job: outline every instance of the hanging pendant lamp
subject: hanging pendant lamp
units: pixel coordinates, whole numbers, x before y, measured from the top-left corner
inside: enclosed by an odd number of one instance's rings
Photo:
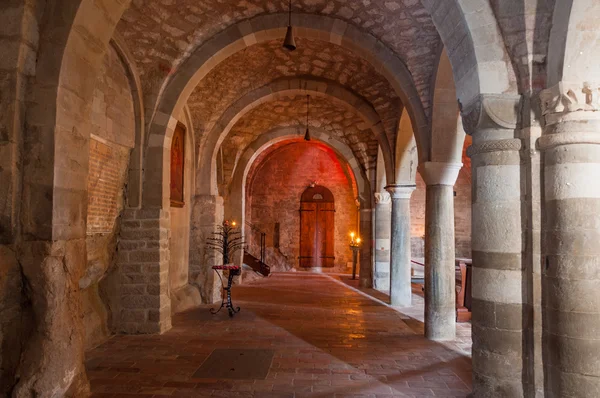
[[[304,138],[305,141],[310,141],[311,139],[309,131],[309,103],[310,97],[311,96],[307,95],[307,117],[306,126],[306,130]]]
[[[294,51],[296,49],[296,45],[294,37],[293,28],[291,24],[291,0],[289,2],[289,18],[287,30],[283,44],[284,48],[290,51]]]

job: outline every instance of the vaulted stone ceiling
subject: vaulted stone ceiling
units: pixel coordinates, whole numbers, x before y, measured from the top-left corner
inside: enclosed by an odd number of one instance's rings
[[[305,126],[306,116],[306,95],[297,95],[292,97],[284,97],[262,104],[245,115],[237,122],[223,143],[223,176],[225,185],[229,182],[236,162],[245,148],[262,134],[281,127]],[[377,141],[370,129],[366,128],[362,118],[354,111],[325,97],[316,97],[312,96],[310,100],[310,110],[309,127],[328,133],[345,143],[352,149],[357,160],[365,167],[374,166],[377,154]]]
[[[245,19],[260,15],[287,12],[288,0],[134,0],[118,25],[118,30],[129,46],[136,60],[145,85],[156,88],[176,66],[197,47],[225,28]],[[427,112],[430,102],[429,85],[440,39],[430,17],[422,6],[420,0],[293,0],[293,12],[325,15],[341,19],[362,29],[378,38],[404,61],[412,75]]]
[[[282,77],[299,76],[313,76],[335,81],[353,91],[370,102],[380,115],[391,143],[398,122],[401,109],[400,100],[386,79],[366,61],[348,50],[336,45],[321,41],[297,38],[297,51],[291,52],[283,50],[281,40],[272,41],[250,47],[229,57],[215,68],[201,81],[187,101],[193,116],[196,130],[201,133],[210,130],[218,119],[231,104],[249,92]]]

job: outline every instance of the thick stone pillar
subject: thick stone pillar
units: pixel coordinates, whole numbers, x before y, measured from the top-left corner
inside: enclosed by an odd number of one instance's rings
[[[600,243],[600,111],[600,104],[597,97],[598,87],[560,83],[540,94],[545,125],[542,137],[538,141],[538,145],[544,156],[543,262],[542,266],[544,363],[545,371],[545,397],[600,397]]]
[[[120,292],[121,296],[121,307],[117,323],[119,332],[132,334],[143,333],[161,333],[171,328],[171,304],[169,286],[169,269],[170,259],[169,242],[170,220],[168,211],[157,209],[128,209],[124,212],[119,239],[118,263],[121,280]]]
[[[391,233],[390,256],[390,302],[392,306],[400,306],[402,307],[411,306],[412,301],[411,280],[411,241],[410,198],[412,193],[417,186],[413,184],[405,185],[392,185],[385,187],[391,196],[392,205],[391,214]]]
[[[420,173],[426,184],[425,245],[425,335],[428,339],[441,341],[454,339],[456,335],[456,301],[455,278],[455,250],[454,227],[454,185],[461,167],[462,163],[451,163],[425,162],[420,169]]]
[[[374,288],[380,291],[388,293],[390,290],[390,255],[391,221],[391,198],[388,192],[379,192],[375,194],[375,220],[374,233],[375,259],[374,282]]]
[[[195,284],[199,288],[203,303],[211,304],[220,300],[221,291],[218,278],[215,274],[211,267],[214,265],[221,264],[222,260],[221,255],[211,250],[206,250],[206,241],[217,229],[222,223],[224,219],[224,201],[222,197],[210,195],[196,195],[193,200],[190,239],[190,266],[189,275],[190,283]]]
[[[520,98],[507,96],[480,96],[463,114],[465,131],[473,136],[473,144],[467,151],[472,160],[472,252],[473,264],[472,287],[472,325],[473,395],[477,397],[524,397],[523,358],[524,329],[529,327],[528,313],[523,304],[528,296],[524,284],[522,258],[523,246],[521,206],[522,191],[521,166],[521,139],[514,139]]]

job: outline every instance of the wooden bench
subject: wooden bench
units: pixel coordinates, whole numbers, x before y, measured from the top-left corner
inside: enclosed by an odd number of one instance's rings
[[[471,285],[472,263],[472,259],[457,258],[455,264],[460,273],[460,289],[457,293],[456,298],[456,322],[467,322],[471,320],[471,292],[472,288]]]

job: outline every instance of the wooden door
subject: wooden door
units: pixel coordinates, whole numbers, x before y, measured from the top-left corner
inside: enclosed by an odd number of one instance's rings
[[[335,258],[334,253],[334,213],[335,215],[334,203],[318,203],[317,208],[317,233],[318,247],[321,267],[333,267]]]
[[[315,242],[317,238],[316,232],[317,214],[317,204],[310,202],[301,202],[301,207],[300,211],[301,223],[300,252],[299,260],[300,262],[300,267],[311,267],[316,266],[319,256],[316,251],[317,247],[313,242]]]
[[[303,194],[301,199],[300,210],[301,225],[300,232],[300,250],[299,261],[300,267],[306,268],[317,267],[333,267],[335,258],[334,253],[334,221],[335,207],[332,193],[327,188],[320,186],[314,186],[307,189]]]

